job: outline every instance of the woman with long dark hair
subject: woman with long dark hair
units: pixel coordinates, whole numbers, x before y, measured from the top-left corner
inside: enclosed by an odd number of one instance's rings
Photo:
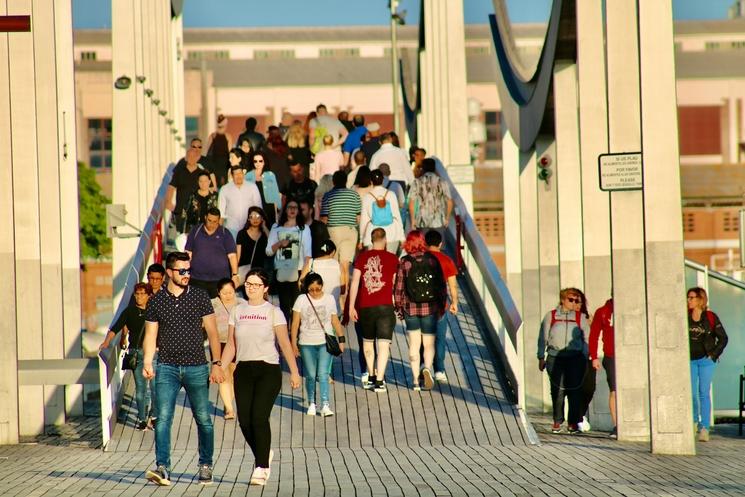
[[[297,202],[293,200],[288,200],[281,212],[278,223],[272,226],[267,244],[266,252],[267,256],[274,256],[274,266],[277,272],[276,277],[276,288],[280,302],[280,306],[288,322],[291,317],[292,306],[297,298],[299,290],[297,282],[302,268],[312,255],[312,238],[309,230],[305,224],[305,220]]]
[[[281,198],[279,190],[278,181],[274,173],[270,170],[266,154],[259,152],[253,155],[252,162],[252,169],[246,174],[246,180],[255,183],[260,193],[267,226],[271,226],[276,222],[277,210],[281,204]]]
[[[221,358],[222,364],[229,364],[235,357],[236,365],[234,379],[235,394],[239,426],[255,458],[255,465],[249,484],[265,485],[270,476],[270,467],[273,456],[271,448],[271,426],[269,420],[272,408],[281,389],[282,373],[279,362],[278,346],[290,370],[290,384],[293,389],[299,387],[301,383],[297,364],[288,335],[287,324],[282,312],[266,300],[269,280],[267,273],[262,269],[252,269],[248,274],[244,285],[249,301],[237,305],[232,309],[228,324],[228,339]]]
[[[266,225],[264,210],[256,206],[249,207],[247,223],[238,234],[236,238],[236,254],[238,261],[239,284],[242,285],[245,281],[246,275],[249,270],[256,268],[267,268],[267,261],[266,248],[269,234],[269,230]]]

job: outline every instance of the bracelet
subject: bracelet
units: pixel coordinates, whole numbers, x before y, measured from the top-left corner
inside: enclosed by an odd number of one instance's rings
[[[216,360],[218,361],[213,361],[212,364],[213,366],[217,366],[222,367],[222,363],[221,360]]]
[[[232,273],[232,276],[236,276],[240,274],[236,272],[237,273]]]

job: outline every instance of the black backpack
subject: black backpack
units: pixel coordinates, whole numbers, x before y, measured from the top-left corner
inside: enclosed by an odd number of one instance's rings
[[[411,267],[405,278],[405,290],[411,302],[422,303],[435,301],[441,298],[443,289],[445,284],[443,274],[438,260],[430,254],[425,252],[419,260],[409,255],[405,256],[406,260],[410,261]]]

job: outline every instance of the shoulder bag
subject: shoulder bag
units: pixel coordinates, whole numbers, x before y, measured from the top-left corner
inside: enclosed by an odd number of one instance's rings
[[[130,370],[134,371],[138,364],[137,351],[141,349],[145,334],[144,325],[141,331],[140,338],[137,348],[128,347],[122,361],[122,370]]]
[[[333,356],[337,357],[341,355],[342,352],[336,335],[329,334],[324,328],[324,333],[326,341],[326,348],[327,352]],[[310,297],[306,293],[306,298],[307,298],[320,324],[323,328],[323,324],[312,301]]]

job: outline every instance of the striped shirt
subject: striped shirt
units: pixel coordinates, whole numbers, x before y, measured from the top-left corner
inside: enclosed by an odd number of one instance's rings
[[[320,215],[328,217],[327,227],[348,226],[357,226],[357,217],[361,212],[361,200],[359,194],[353,190],[346,188],[334,188],[323,196],[321,211]]]

